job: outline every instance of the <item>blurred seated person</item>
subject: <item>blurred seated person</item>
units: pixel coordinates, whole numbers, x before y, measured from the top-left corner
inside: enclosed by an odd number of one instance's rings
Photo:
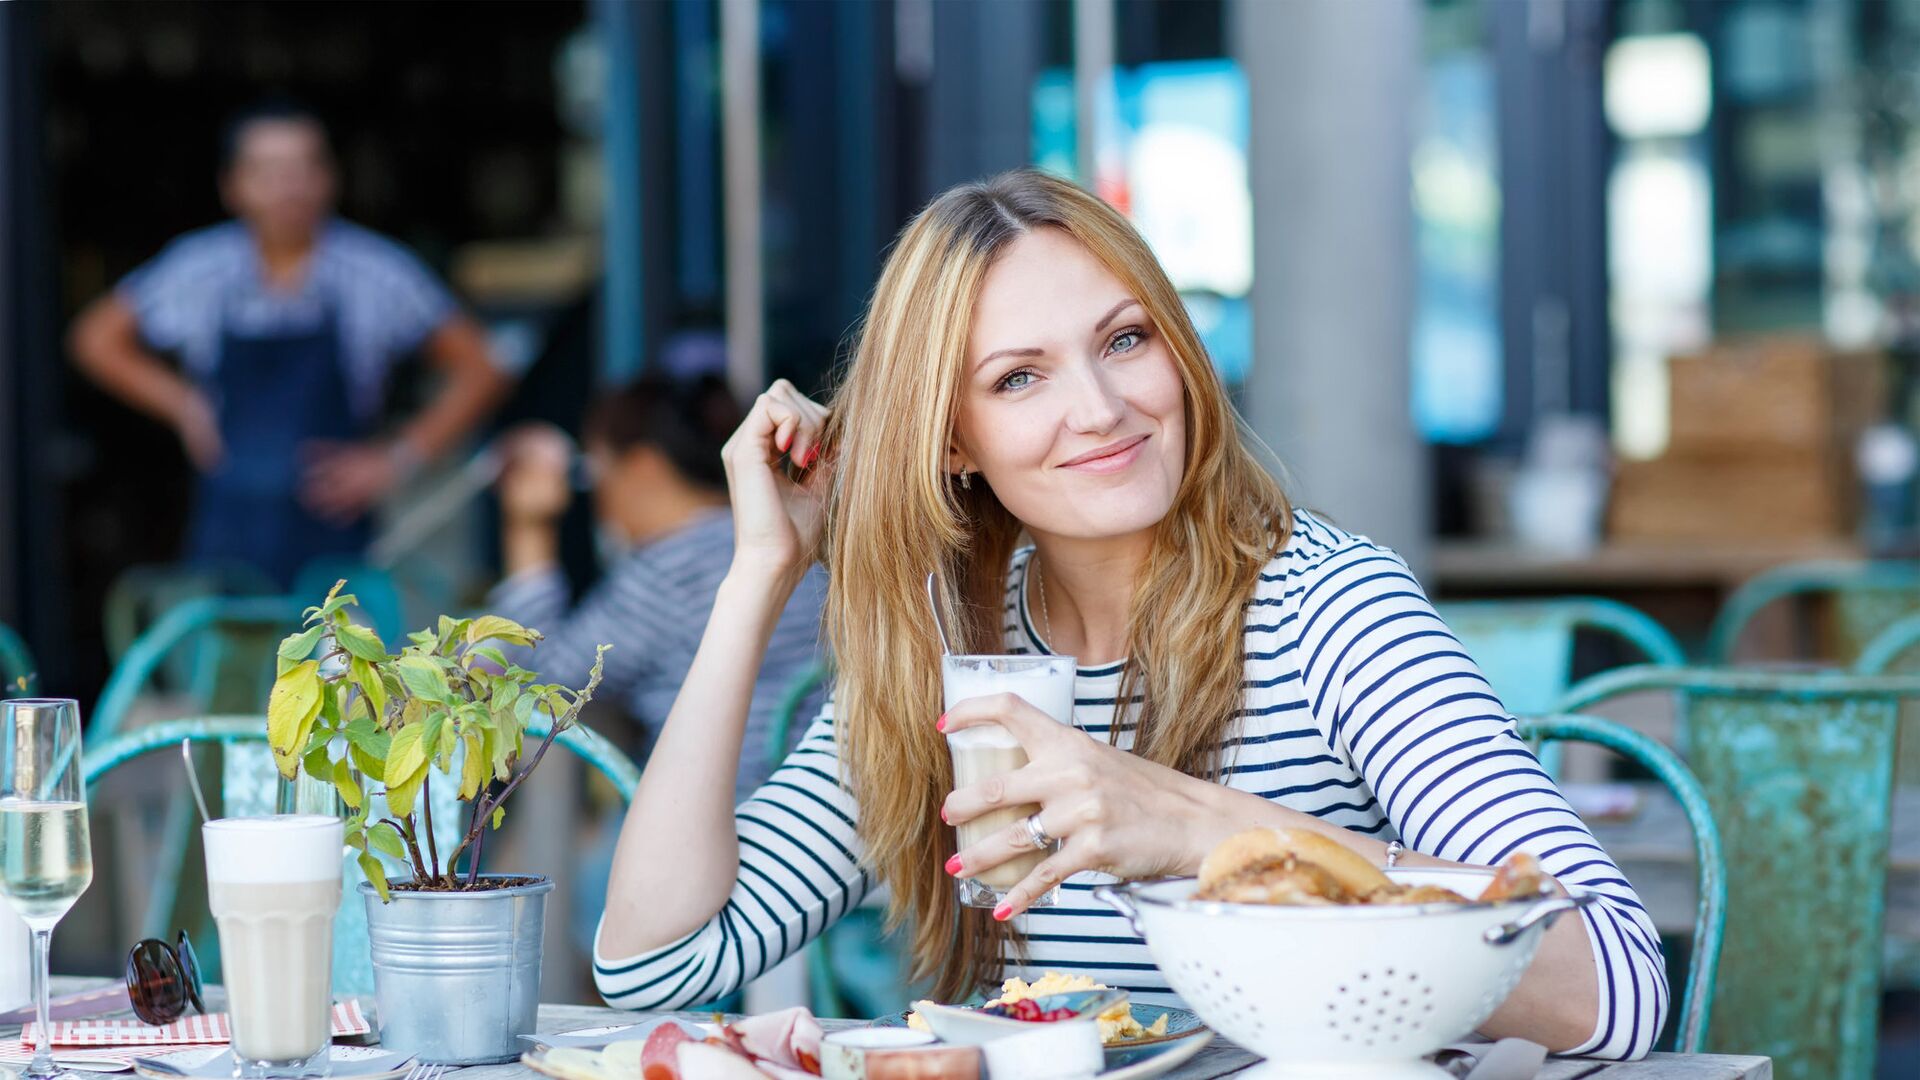
[[[531,662],[546,681],[582,685],[599,643],[608,643],[601,697],[622,702],[651,740],[663,724],[687,674],[733,553],[733,530],[721,448],[745,415],[718,376],[679,381],[651,375],[603,396],[591,405],[583,425],[583,441],[604,574],[570,611],[568,582],[560,567],[560,518],[571,500],[572,440],[545,423],[519,426],[501,440],[507,461],[499,486],[505,579],[492,591],[486,608],[544,632]],[[743,797],[763,781],[788,747],[770,745],[776,710],[789,688],[816,663],[825,578],[817,568],[808,574],[773,626],[765,663],[754,682],[737,789]],[[818,691],[804,702],[800,716],[818,704]]]
[[[220,194],[234,219],[180,236],[83,311],[71,329],[70,346],[75,365],[106,392],[174,429],[199,476],[187,542],[188,560],[251,562],[284,585],[313,557],[360,555],[370,537],[368,511],[419,467],[450,449],[491,411],[511,385],[492,361],[482,330],[417,258],[394,241],[335,217],[336,174],[324,126],[316,115],[292,104],[266,104],[241,112],[225,129],[219,173]],[[418,351],[439,372],[441,385],[423,409],[392,431],[379,431],[388,374],[397,362]]]

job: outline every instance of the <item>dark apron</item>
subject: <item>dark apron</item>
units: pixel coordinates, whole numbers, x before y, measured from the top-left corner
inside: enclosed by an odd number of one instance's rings
[[[244,335],[223,324],[220,352],[213,370],[203,383],[218,417],[226,454],[218,469],[200,475],[188,549],[191,561],[244,561],[258,567],[283,586],[290,586],[299,567],[316,557],[363,554],[371,526],[366,518],[342,527],[310,515],[298,501],[305,445],[313,440],[353,441],[366,436],[365,427],[353,415],[343,367],[336,319],[329,313],[314,329],[266,335]]]

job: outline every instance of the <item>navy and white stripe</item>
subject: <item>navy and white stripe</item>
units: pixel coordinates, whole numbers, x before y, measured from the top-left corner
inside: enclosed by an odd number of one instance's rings
[[[385,381],[393,364],[417,348],[458,310],[451,294],[417,258],[393,240],[335,218],[323,225],[300,283],[289,289],[266,282],[253,238],[242,223],[230,221],[187,233],[171,241],[159,254],[121,279],[116,293],[133,311],[141,337],[150,347],[178,355],[185,370],[196,377],[207,378],[218,363],[222,334],[265,335],[312,329],[332,318],[339,336],[350,399],[360,419],[372,419],[381,407]]]
[[[1247,610],[1244,635],[1245,707],[1222,748],[1223,782],[1368,836],[1401,839],[1412,849],[1448,860],[1489,865],[1520,849],[1535,854],[1560,880],[1601,894],[1585,918],[1598,974],[1601,1009],[1597,1028],[1576,1053],[1625,1058],[1646,1053],[1665,1019],[1668,991],[1657,933],[1635,894],[1516,734],[1512,720],[1397,554],[1299,511],[1288,544],[1267,566]],[[639,956],[611,958],[596,950],[596,982],[609,1003],[626,1008],[680,1008],[724,993],[765,971],[858,902],[874,884],[858,865],[854,799],[841,783],[830,704],[783,767],[736,812],[742,846],[740,878],[723,911],[681,940]],[[1113,911],[1092,901],[1090,891],[1106,877],[1088,873],[1065,882],[1059,906],[1023,915],[1029,962],[1008,962],[1009,974],[1032,975],[1048,969],[1086,973],[1151,1003],[1176,1003],[1142,943]],[[1077,673],[1075,724],[1098,739],[1110,738],[1122,665],[1114,664]],[[1009,574],[1007,645],[1013,652],[1046,650],[1022,599],[1030,549],[1021,551]],[[1123,712],[1117,744],[1129,746]]]
[[[722,508],[704,512],[681,528],[620,558],[572,611],[566,578],[556,566],[529,571],[500,582],[488,598],[488,610],[543,631],[544,639],[524,663],[540,672],[543,681],[583,686],[600,643],[614,646],[605,654],[601,698],[620,701],[652,740],[664,723],[693,660],[719,586],[733,555],[731,513]],[[764,782],[789,747],[771,745],[777,709],[788,689],[816,664],[824,577],[817,568],[805,577],[776,624],[754,689],[737,780],[740,798]],[[817,690],[798,715],[809,716],[825,692]]]

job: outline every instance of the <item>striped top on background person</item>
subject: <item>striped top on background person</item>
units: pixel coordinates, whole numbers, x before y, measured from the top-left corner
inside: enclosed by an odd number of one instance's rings
[[[723,507],[704,512],[683,527],[616,558],[578,605],[571,608],[568,581],[558,565],[547,565],[510,576],[490,592],[487,609],[541,631],[544,638],[527,662],[541,673],[542,681],[583,686],[599,644],[608,643],[600,696],[620,703],[652,740],[665,720],[691,665],[720,584],[733,558],[731,513]],[[755,685],[736,784],[742,799],[764,781],[789,747],[771,745],[776,710],[790,687],[819,661],[820,610],[825,590],[824,574],[817,567],[801,582],[777,623]],[[823,689],[801,703],[803,717],[816,711]]]
[[[1669,1005],[1660,941],[1635,892],[1539,765],[1493,692],[1396,553],[1297,510],[1288,543],[1267,565],[1244,618],[1244,710],[1233,735],[1220,747],[1220,782],[1378,839],[1400,838],[1411,850],[1462,863],[1492,865],[1515,851],[1530,851],[1559,880],[1600,894],[1583,915],[1597,970],[1601,1011],[1591,1038],[1568,1053],[1622,1058],[1645,1053],[1659,1032]],[[675,1009],[721,996],[770,968],[857,905],[875,884],[860,862],[856,800],[844,784],[830,702],[777,773],[736,811],[741,873],[723,910],[683,938],[641,955],[611,958],[596,948],[595,981],[610,1005],[631,1009]],[[1085,974],[1152,1004],[1178,1004],[1142,942],[1119,915],[1090,897],[1107,876],[1082,872],[1063,884],[1058,905],[1017,916],[1028,954],[1024,964],[1009,956],[1005,974],[1035,977],[1048,969]],[[1129,747],[1124,713],[1116,719],[1115,700],[1124,662],[1078,670],[1073,724],[1091,736]],[[1014,653],[1046,651],[1024,599],[1030,548],[1016,553],[1008,576],[1006,648]]]

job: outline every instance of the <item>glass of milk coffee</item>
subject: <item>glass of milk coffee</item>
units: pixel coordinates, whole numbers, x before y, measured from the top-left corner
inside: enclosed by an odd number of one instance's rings
[[[949,710],[965,699],[1004,693],[1014,693],[1059,723],[1071,725],[1076,664],[1075,658],[1049,655],[943,655],[943,707]],[[1029,756],[1010,732],[997,724],[978,726],[946,735],[953,763],[955,789],[963,788],[1026,766]],[[1052,851],[1036,848],[958,883],[960,901],[967,906],[993,908]],[[956,826],[958,847],[964,849],[998,832],[1009,830],[1021,819],[1039,811],[1039,805],[1026,804],[993,811]],[[1049,890],[1029,907],[1052,906],[1058,890]]]
[[[235,1077],[249,1079],[327,1076],[329,1068],[333,920],[342,896],[343,821],[330,815],[294,814],[265,817],[219,819],[203,825],[211,913],[216,920],[231,1024]]]

